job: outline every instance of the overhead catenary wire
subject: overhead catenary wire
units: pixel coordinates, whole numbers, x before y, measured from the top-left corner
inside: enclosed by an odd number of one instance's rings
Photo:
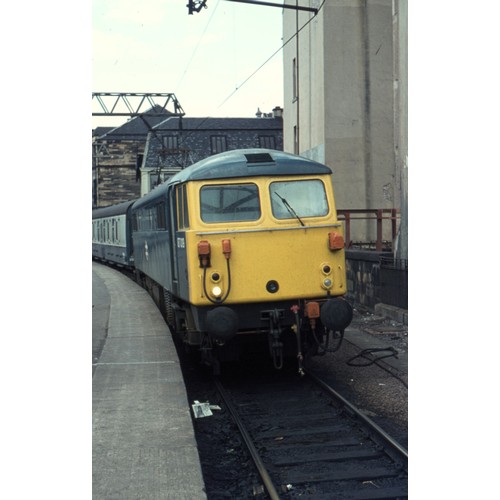
[[[219,6],[220,0],[218,1],[214,8],[210,17],[209,18],[204,30],[197,43],[182,75],[179,81],[176,86],[177,90],[186,75],[191,64],[201,43],[214,16],[218,6]]]
[[[278,49],[270,56],[250,75],[239,85],[237,85],[235,90],[224,99],[219,105],[217,109],[221,107],[239,90],[252,78],[272,59],[306,27],[317,16],[322,9],[326,1],[327,0],[323,0],[316,13],[301,27]],[[180,80],[176,87],[179,86],[187,72],[197,50],[209,26],[217,8],[221,0],[219,0],[216,5],[198,42]],[[188,138],[190,136],[199,129],[208,120],[212,118],[212,116],[206,116],[196,127],[196,128],[186,133],[181,135],[179,146],[182,146]],[[179,161],[175,160],[178,165],[179,165]]]
[[[270,56],[250,75],[239,85],[236,86],[235,90],[224,99],[218,106],[219,109],[222,106],[237,92],[252,78],[272,59],[302,31],[306,27],[314,20],[321,10],[326,0],[323,0],[316,13],[300,28],[296,32],[278,49]]]

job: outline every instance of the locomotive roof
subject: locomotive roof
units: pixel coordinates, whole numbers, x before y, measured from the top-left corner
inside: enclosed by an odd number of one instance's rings
[[[128,208],[137,200],[130,200],[125,202],[123,202],[112,206],[94,209],[93,208],[92,215],[93,219],[97,218],[114,216],[117,215],[122,215],[126,213]]]
[[[274,175],[321,174],[332,174],[331,169],[323,164],[292,154],[270,149],[243,149],[227,151],[207,158],[181,171],[171,178],[168,183],[182,182],[196,180],[205,180]]]
[[[298,175],[320,175],[333,173],[330,168],[318,162],[285,152],[267,149],[247,149],[233,150],[214,155],[202,160],[179,172],[135,203],[133,209],[139,208],[147,205],[165,194],[169,187],[173,184],[191,181],[224,179],[263,176]]]

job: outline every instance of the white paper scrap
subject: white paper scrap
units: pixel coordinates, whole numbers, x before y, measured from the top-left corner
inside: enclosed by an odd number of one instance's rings
[[[193,413],[196,419],[197,418],[201,418],[209,416],[212,416],[213,414],[210,408],[210,404],[207,402],[203,403],[199,403],[201,402],[195,400],[193,406],[192,404]]]

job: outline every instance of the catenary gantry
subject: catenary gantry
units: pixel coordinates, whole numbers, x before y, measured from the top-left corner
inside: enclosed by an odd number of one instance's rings
[[[159,115],[163,115],[167,112],[179,116],[184,116],[185,113],[176,97],[174,93],[134,93],[112,92],[92,92],[93,106],[100,108],[92,112],[92,116],[140,116],[146,113],[151,116]],[[94,106],[95,102],[99,106]]]

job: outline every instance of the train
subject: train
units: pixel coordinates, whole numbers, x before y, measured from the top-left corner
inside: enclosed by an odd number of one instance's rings
[[[221,362],[238,360],[242,356],[267,356],[277,370],[282,368],[287,358],[296,358],[301,374],[306,356],[324,354],[340,343],[345,329],[352,322],[353,309],[346,297],[347,289],[343,225],[337,218],[331,168],[313,160],[281,151],[265,149],[244,149],[228,151],[211,156],[180,171],[143,197],[113,206],[93,210],[92,259],[129,269],[139,284],[148,290],[162,311],[172,332],[188,350],[196,352],[203,363],[220,372]]]

